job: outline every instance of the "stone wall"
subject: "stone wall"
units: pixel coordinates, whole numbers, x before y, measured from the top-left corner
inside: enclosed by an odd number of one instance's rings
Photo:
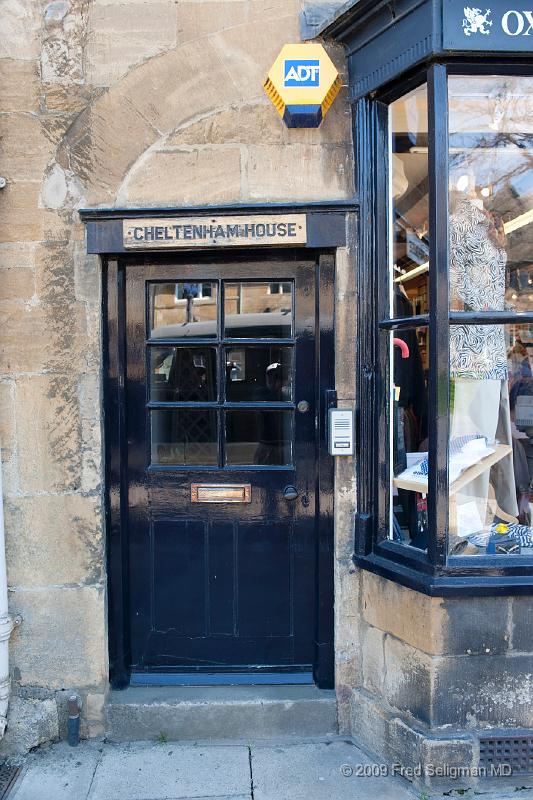
[[[530,620],[533,603],[530,597],[470,597],[436,598],[417,593],[366,571],[360,574],[360,617],[357,624],[360,673],[351,698],[351,723],[353,735],[392,763],[398,761],[411,768],[419,765],[444,765],[476,768],[479,763],[479,737],[494,730],[508,729],[508,735],[533,727],[532,665],[533,661],[533,631]],[[447,788],[476,785],[469,776],[464,782],[448,781]]]
[[[0,430],[5,488],[8,571],[11,611],[21,613],[24,622],[12,636],[11,659],[14,695],[4,750],[23,749],[57,736],[64,723],[65,692],[75,688],[84,698],[84,732],[92,736],[101,732],[101,713],[107,687],[107,664],[105,547],[102,512],[100,273],[98,259],[86,256],[83,229],[76,210],[83,206],[145,206],[337,199],[353,196],[349,109],[345,89],[319,130],[287,130],[263,93],[262,81],[283,43],[299,40],[300,0],[55,0],[5,0],[2,6],[3,35],[0,44],[0,172],[8,181],[0,196]],[[340,678],[347,683],[355,668],[349,621],[343,609],[352,602],[352,589],[345,577],[349,570],[349,493],[353,483],[350,463],[339,469],[345,499],[338,509],[343,528],[337,554],[337,635]],[[353,248],[339,256],[339,352],[341,359],[345,338],[354,339],[348,312],[341,309],[354,290],[348,281]],[[343,398],[353,399],[349,372],[342,366]],[[330,48],[333,60],[344,70],[342,52]]]
[[[358,638],[359,594],[359,576],[353,562],[354,540],[354,519],[356,503],[355,459],[344,457],[335,459],[335,670],[340,734],[347,734],[351,732],[350,711],[350,701],[353,687],[360,684],[361,663]],[[355,215],[347,215],[347,247],[337,250],[336,265],[336,291],[335,314],[336,342],[336,388],[339,408],[355,408],[355,371],[357,334],[356,265],[357,219]]]

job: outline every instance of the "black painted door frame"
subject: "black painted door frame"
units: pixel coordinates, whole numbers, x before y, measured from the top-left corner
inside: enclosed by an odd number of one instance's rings
[[[220,264],[223,276],[224,264],[275,259],[315,261],[317,337],[316,389],[320,402],[316,435],[318,453],[316,531],[317,537],[315,655],[313,667],[314,680],[321,688],[331,688],[334,683],[333,608],[334,598],[333,573],[333,460],[327,453],[326,428],[326,391],[334,388],[334,257],[332,252],[284,250],[188,254],[175,253],[160,255],[149,253],[103,259],[103,301],[105,384],[104,406],[105,410],[106,500],[107,534],[110,677],[112,686],[117,688],[129,685],[131,661],[129,575],[127,536],[127,460],[125,386],[126,326],[125,321],[126,271],[129,265],[145,258],[146,262],[180,266],[194,261]]]

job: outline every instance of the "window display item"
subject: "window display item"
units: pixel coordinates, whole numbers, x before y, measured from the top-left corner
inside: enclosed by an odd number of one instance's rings
[[[486,553],[490,555],[500,554],[515,555],[519,555],[521,551],[520,544],[510,536],[505,534],[503,535],[493,534],[489,539],[486,550]]]
[[[518,427],[533,427],[533,395],[521,395],[516,398],[515,415],[515,425]]]
[[[433,565],[442,548],[427,546],[445,536],[447,555],[460,556],[519,553],[533,556],[533,266],[530,253],[533,240],[533,189],[531,159],[531,105],[533,80],[506,75],[459,76],[451,72],[429,88],[424,83],[389,104],[388,237],[388,308],[382,297],[378,303],[380,350],[378,380],[385,381],[385,396],[379,412],[378,464],[387,458],[391,488],[384,502],[379,492],[377,538],[388,532],[388,537],[409,547],[420,547]],[[438,159],[428,162],[431,139],[438,150],[442,143],[435,134],[435,102],[447,83],[448,96],[447,136],[448,142],[448,181],[437,185],[447,203],[447,243],[432,247],[431,236],[444,231],[445,208],[433,206],[427,190],[436,176]],[[507,524],[504,534],[494,529],[495,524]],[[409,358],[402,357],[402,345],[408,345]],[[386,556],[396,560],[392,549]],[[398,550],[398,561],[406,557]]]
[[[511,426],[508,387],[507,382],[496,379],[485,379],[457,378],[452,382],[451,418],[450,433],[452,437],[478,434],[484,436],[488,442],[497,442],[496,448],[501,454],[493,466],[486,462],[486,468],[481,468],[477,476],[461,488],[456,497],[457,505],[476,500],[480,518],[484,521],[487,515],[489,495],[493,496],[498,507],[512,518],[518,518],[518,510],[512,452]],[[477,531],[469,527],[457,528],[457,535],[466,536]],[[450,477],[450,486],[454,483]]]
[[[508,369],[504,327],[500,325],[450,325],[450,374],[452,379],[450,433],[451,437],[478,434],[483,435],[490,441],[494,439],[511,446],[511,423],[508,386]],[[469,312],[500,311],[505,310],[506,271],[507,257],[503,227],[494,216],[484,209],[482,200],[475,196],[475,177],[471,175],[470,197],[461,196],[455,203],[454,213],[450,217],[450,306],[452,310]],[[508,514],[517,517],[518,513],[512,456],[511,452],[497,464],[498,479],[495,483],[496,504]],[[475,496],[481,520],[485,520],[491,479],[491,469],[486,469],[457,494],[458,506]],[[462,536],[475,532],[468,528],[458,528],[457,535]],[[450,484],[455,480],[450,473]]]
[[[467,435],[452,439],[449,450],[450,456],[449,468],[450,482],[455,481],[466,469],[475,464],[481,459],[495,452],[495,448],[488,443],[487,438],[479,435]],[[427,456],[413,466],[406,470],[398,478],[404,480],[419,481],[421,486],[427,485],[429,470],[429,461]]]
[[[518,543],[523,548],[533,547],[533,531],[531,527],[513,523],[494,522],[489,531],[484,531],[468,537],[468,541],[479,547],[487,547],[488,553],[488,545],[491,539],[495,537],[508,537]]]
[[[506,271],[507,256],[504,247],[504,236],[494,219],[475,199],[463,198],[457,201],[455,212],[450,216],[450,299],[452,311],[468,311],[505,310]],[[453,377],[508,380],[507,359],[503,327],[499,325],[452,325],[450,333],[450,370]]]

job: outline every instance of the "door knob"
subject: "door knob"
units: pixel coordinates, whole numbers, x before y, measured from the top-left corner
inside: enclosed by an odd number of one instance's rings
[[[295,500],[298,496],[298,492],[296,488],[294,486],[290,485],[286,486],[283,492],[284,499],[291,501]]]
[[[297,403],[297,410],[301,413],[305,413],[309,411],[310,405],[308,401],[304,400],[301,401]]]

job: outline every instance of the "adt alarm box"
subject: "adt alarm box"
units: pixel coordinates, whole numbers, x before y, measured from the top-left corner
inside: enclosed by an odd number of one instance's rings
[[[340,409],[330,408],[328,414],[328,443],[330,455],[353,455],[354,451],[354,415],[352,409]]]

